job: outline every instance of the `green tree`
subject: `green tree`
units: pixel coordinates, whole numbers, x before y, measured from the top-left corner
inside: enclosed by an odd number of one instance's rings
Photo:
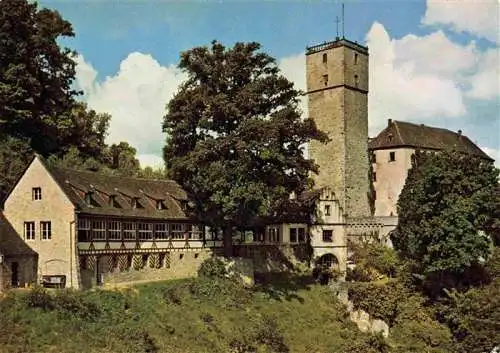
[[[71,24],[63,19],[58,12],[43,8],[39,9],[36,3],[23,0],[0,1],[0,132],[4,134],[25,139],[29,142],[32,149],[46,156],[54,152],[58,152],[61,146],[61,139],[65,137],[71,127],[71,109],[74,103],[73,97],[77,94],[71,87],[75,74],[74,52],[67,48],[61,48],[58,43],[59,38],[74,36]]]
[[[127,143],[122,141],[118,144],[113,144],[107,148],[107,153],[108,159],[106,163],[111,169],[118,171],[119,174],[123,176],[136,177],[140,170],[140,165],[139,161],[136,157],[136,149]]]
[[[281,74],[273,58],[259,51],[259,43],[237,43],[229,49],[214,40],[211,47],[198,47],[182,53],[179,67],[187,73],[188,77],[175,96],[168,104],[162,130],[167,133],[164,157],[169,176],[183,186],[193,199],[195,210],[199,220],[212,227],[223,230],[226,256],[232,255],[232,234],[235,227],[243,228],[253,223],[257,217],[270,214],[278,201],[288,197],[292,191],[299,193],[310,185],[309,173],[317,168],[313,162],[304,157],[301,146],[312,139],[326,141],[325,135],[319,131],[311,119],[302,120],[298,106],[299,91]]]
[[[430,286],[434,294],[438,294],[441,288],[467,285],[469,269],[479,266],[488,257],[491,240],[488,236],[491,225],[498,221],[494,192],[498,186],[498,170],[494,167],[492,162],[470,155],[452,151],[444,151],[440,153],[417,152],[413,159],[413,163],[398,201],[399,222],[392,239],[395,249],[399,251],[402,258],[410,262],[414,272],[422,276]]]
[[[3,202],[7,194],[16,180],[26,167],[31,157],[33,152],[28,142],[24,139],[11,137],[6,135],[2,136],[0,134],[0,209],[3,205]]]

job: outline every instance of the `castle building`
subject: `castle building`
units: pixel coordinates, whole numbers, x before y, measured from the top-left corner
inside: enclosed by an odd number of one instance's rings
[[[465,152],[488,160],[493,160],[460,131],[454,132],[446,129],[416,124],[389,119],[387,127],[374,138],[369,140],[369,151],[371,156],[373,185],[375,204],[375,217],[388,217],[397,216],[397,204],[398,198],[404,186],[408,172],[411,167],[411,159],[416,150],[429,151],[453,150]]]
[[[327,133],[330,141],[326,144],[315,141],[311,142],[309,148],[310,157],[319,165],[319,173],[315,178],[315,187],[329,186],[339,201],[345,216],[354,218],[370,216],[368,197],[369,184],[368,177],[368,157],[367,152],[368,118],[368,48],[344,39],[334,41],[307,48],[306,57],[307,92],[309,117],[314,120],[318,128]]]

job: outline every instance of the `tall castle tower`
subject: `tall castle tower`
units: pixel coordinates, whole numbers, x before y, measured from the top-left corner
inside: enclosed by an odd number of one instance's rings
[[[316,187],[330,186],[339,200],[345,214],[349,217],[366,217],[371,215],[368,201],[369,181],[369,165],[367,148],[368,126],[368,48],[347,40],[337,38],[337,40],[307,48],[306,57],[306,68],[309,117],[314,120],[318,128],[328,134],[330,141],[326,145],[313,140],[309,146],[309,155],[319,166],[319,174],[314,176]]]

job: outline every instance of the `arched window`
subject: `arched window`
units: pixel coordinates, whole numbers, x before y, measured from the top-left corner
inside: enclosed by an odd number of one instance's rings
[[[322,57],[323,64],[327,64],[327,55],[325,52]]]

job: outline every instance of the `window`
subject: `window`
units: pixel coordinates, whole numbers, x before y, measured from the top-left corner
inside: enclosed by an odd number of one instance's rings
[[[290,243],[304,243],[305,241],[305,228],[301,227],[297,228],[290,228]]]
[[[78,228],[77,233],[79,243],[80,242],[87,242],[91,240],[91,224],[90,220],[86,219],[79,219],[78,222]]]
[[[323,82],[326,87],[328,84],[328,75],[323,75]]]
[[[92,221],[92,232],[91,230],[92,236],[92,240],[106,240],[106,222],[104,221]]]
[[[333,242],[333,231],[331,230],[323,230],[323,232],[322,237],[324,242]]]
[[[354,75],[354,82],[356,89],[359,85],[359,77],[358,75]]]
[[[304,243],[306,241],[305,234],[305,228],[298,228],[298,239],[299,243]]]
[[[108,239],[111,240],[121,240],[122,238],[121,226],[121,222],[117,221],[111,221],[109,222],[108,223]]]
[[[377,198],[377,194],[375,190],[373,190],[373,199],[376,200]]]
[[[322,60],[323,64],[327,64],[327,55],[325,52],[322,57]]]
[[[135,197],[131,199],[131,205],[133,209],[142,208],[143,208],[140,202],[139,203],[139,198]]]
[[[168,240],[168,228],[166,223],[156,223],[154,227],[155,235],[155,239],[160,240]]]
[[[32,189],[32,200],[41,200],[42,198],[42,192],[41,187],[35,187],[33,188]]]
[[[152,240],[153,238],[153,225],[150,223],[139,223],[138,226],[138,231],[139,239],[142,240]]]
[[[24,222],[24,230],[25,240],[35,240],[35,222]]]
[[[269,230],[269,234],[268,232],[269,238],[268,236],[269,242],[278,242],[280,241],[279,228],[277,227],[270,227]]]
[[[202,228],[196,225],[186,225],[186,230],[188,231],[189,235],[189,239],[191,239],[198,240],[203,238],[202,233],[200,230]]]
[[[374,153],[372,153],[372,163],[376,163],[376,154]]]
[[[40,221],[41,235],[41,239],[44,240],[50,240],[51,238],[51,222],[49,221],[42,221],[41,223]]]
[[[90,191],[85,194],[85,202],[87,205],[91,205],[92,203],[92,192]]]
[[[123,232],[123,236],[124,240],[135,240],[136,238],[136,224],[132,222],[123,222],[122,225]]]
[[[331,210],[330,205],[325,205],[325,214],[326,216],[330,216],[331,212]]]
[[[166,208],[163,201],[162,200],[158,200],[157,203],[157,208],[158,210],[162,210]]]
[[[389,155],[389,160],[390,162],[394,162],[395,160],[395,152],[390,152]]]
[[[109,198],[109,206],[117,208],[120,208],[120,206],[116,199],[116,195],[110,195]]]
[[[374,172],[372,173],[373,177],[373,182],[376,182],[377,180],[376,176],[376,172]]]
[[[354,53],[354,65],[357,65],[358,61],[358,53]]]
[[[184,228],[183,224],[172,224],[171,227],[171,231],[172,239],[176,239],[180,240],[184,239]]]

